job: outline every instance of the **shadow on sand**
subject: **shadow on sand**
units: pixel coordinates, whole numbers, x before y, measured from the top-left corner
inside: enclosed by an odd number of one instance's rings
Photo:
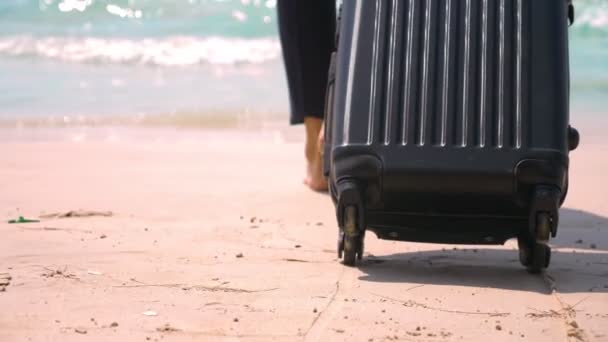
[[[519,263],[517,250],[495,249],[486,247],[480,248],[473,246],[456,246],[455,250],[437,250],[402,253],[371,257],[361,263],[359,267],[365,274],[359,278],[363,281],[378,282],[405,282],[409,283],[499,288],[504,289],[544,293],[551,294],[551,288],[543,277],[529,274]],[[559,293],[600,292],[608,293],[608,218],[587,212],[569,209],[562,209],[560,227],[557,238],[550,242],[553,250],[550,268],[545,273],[554,281],[556,289]]]

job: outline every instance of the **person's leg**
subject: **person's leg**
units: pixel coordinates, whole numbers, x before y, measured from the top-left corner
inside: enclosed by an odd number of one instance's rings
[[[323,146],[322,147],[323,120],[316,117],[308,116],[304,118],[304,123],[306,132],[305,155],[307,162],[306,178],[304,179],[304,183],[314,190],[319,191],[323,191],[327,190],[328,186],[327,182],[323,174],[323,159],[321,153]]]
[[[307,174],[304,182],[312,189],[321,191],[327,189],[327,183],[322,173],[323,168],[320,145],[322,138],[322,126],[324,114],[325,96],[330,56],[334,48],[335,22],[335,0],[279,0],[277,4],[280,36],[289,90],[291,111],[290,124],[304,124],[306,132],[305,154],[307,161]]]

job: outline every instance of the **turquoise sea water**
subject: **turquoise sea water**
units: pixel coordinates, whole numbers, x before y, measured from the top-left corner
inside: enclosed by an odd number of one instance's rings
[[[288,103],[276,25],[276,0],[1,0],[0,5],[0,120],[36,119],[45,122],[82,122],[120,116],[139,118],[150,116],[171,116],[212,117],[222,115],[268,119],[286,118]],[[608,89],[608,0],[575,0],[577,12],[576,22],[571,31],[572,111],[581,115],[591,116],[606,112]]]

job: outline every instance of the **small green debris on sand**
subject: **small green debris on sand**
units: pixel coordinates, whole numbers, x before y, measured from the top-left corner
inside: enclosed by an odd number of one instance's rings
[[[21,215],[18,219],[10,220],[7,222],[10,224],[30,223],[36,223],[40,222],[39,220],[31,219],[27,219],[22,216]]]

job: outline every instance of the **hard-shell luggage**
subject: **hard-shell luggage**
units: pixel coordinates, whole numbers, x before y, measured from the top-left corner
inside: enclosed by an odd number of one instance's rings
[[[461,244],[502,244],[509,239],[518,237],[521,263],[534,273],[549,266],[550,249],[546,242],[557,234],[558,212],[568,189],[568,153],[578,145],[578,132],[569,126],[569,89],[568,26],[573,18],[573,8],[568,0],[351,0],[343,2],[337,38],[337,53],[333,53],[327,97],[325,164],[339,224],[338,254],[348,266],[362,258],[365,230],[373,231],[380,239]]]

